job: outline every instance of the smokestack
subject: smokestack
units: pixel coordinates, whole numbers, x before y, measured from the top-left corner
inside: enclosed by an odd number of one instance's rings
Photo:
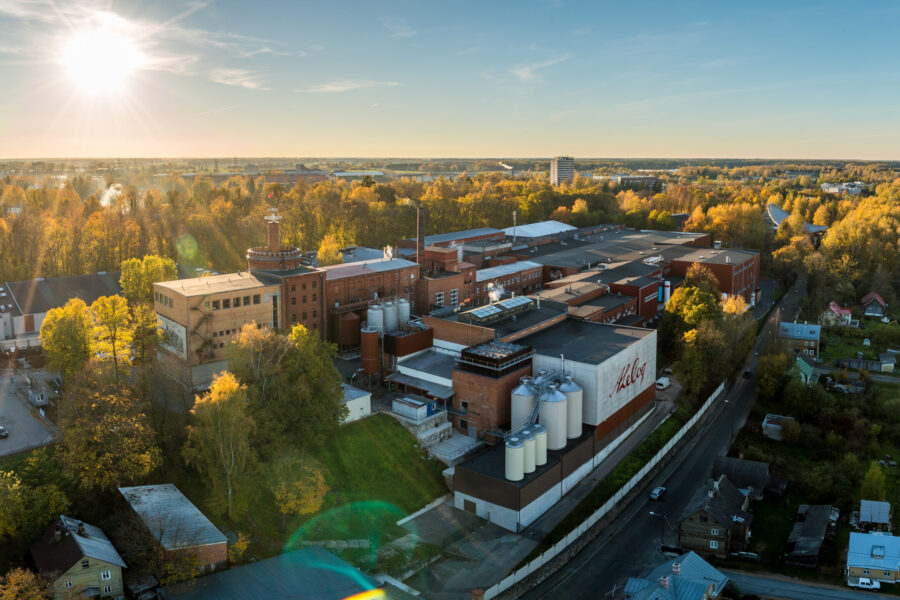
[[[83,537],[87,537],[85,527],[83,522],[79,522],[78,525],[77,531],[78,535]]]
[[[416,262],[421,265],[424,263],[425,257],[424,212],[421,207],[417,207],[417,227],[416,250]]]
[[[276,214],[277,212],[277,208],[270,208],[271,215],[265,217],[267,224],[267,234],[268,250],[271,252],[278,252],[280,249],[280,238],[279,223],[282,217]]]

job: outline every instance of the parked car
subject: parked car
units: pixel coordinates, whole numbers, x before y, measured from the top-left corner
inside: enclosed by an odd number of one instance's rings
[[[4,426],[0,425],[0,438],[7,438],[9,434],[7,429]]]
[[[859,589],[874,590],[880,589],[880,582],[869,578],[855,577],[850,577],[848,580],[848,586]]]
[[[751,377],[752,373],[753,372],[749,370],[745,370],[742,375],[744,379],[748,379]]]
[[[661,500],[664,496],[666,492],[666,488],[663,486],[659,486],[655,488],[650,492],[650,500]]]
[[[664,390],[670,387],[671,383],[668,377],[662,377],[657,380],[656,385],[657,390]]]
[[[668,368],[663,369],[663,373],[666,375],[671,375],[673,374],[673,370],[672,369],[667,367]]]

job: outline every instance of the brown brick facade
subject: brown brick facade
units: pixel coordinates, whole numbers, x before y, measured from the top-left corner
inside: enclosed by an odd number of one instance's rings
[[[530,360],[528,365],[499,378],[488,377],[455,368],[452,377],[454,390],[456,394],[453,400],[453,408],[466,414],[453,416],[454,426],[459,430],[470,435],[473,426],[476,434],[480,435],[487,431],[498,430],[502,426],[508,426],[510,419],[510,397],[512,389],[517,385],[522,377],[531,374]]]

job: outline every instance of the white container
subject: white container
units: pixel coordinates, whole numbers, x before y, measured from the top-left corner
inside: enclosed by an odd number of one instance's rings
[[[410,305],[407,299],[401,299],[396,302],[398,322],[401,326],[405,326],[408,322],[410,318]]]
[[[541,466],[547,463],[547,432],[543,425],[537,423],[531,430],[535,436],[535,466]]]
[[[520,428],[528,424],[535,407],[537,396],[536,392],[530,383],[530,378],[523,377],[519,386],[513,389],[511,393],[511,431],[515,431]]]
[[[578,384],[574,382],[571,376],[567,376],[566,381],[560,386],[559,391],[565,394],[567,401],[567,439],[573,439],[580,437],[582,430],[583,390]]]
[[[540,414],[540,419],[547,431],[547,450],[559,450],[565,447],[567,443],[567,397],[557,389],[555,385],[550,385],[544,394],[541,405]]]
[[[524,439],[524,473],[526,474],[534,472],[536,468],[536,436],[531,430],[524,430],[521,435]]]
[[[381,336],[384,331],[384,314],[381,305],[372,305],[367,311],[367,322],[369,327],[377,330]]]
[[[524,477],[524,445],[521,439],[513,437],[506,440],[505,459],[505,478],[511,481],[521,481]]]
[[[383,304],[384,322],[384,329],[387,333],[398,329],[397,307],[392,302],[388,301]]]

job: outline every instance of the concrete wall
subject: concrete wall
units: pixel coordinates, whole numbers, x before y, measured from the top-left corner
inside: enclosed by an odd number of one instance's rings
[[[349,423],[366,417],[371,414],[371,394],[368,394],[352,400],[345,403],[348,409],[347,417],[343,421],[343,423]]]

